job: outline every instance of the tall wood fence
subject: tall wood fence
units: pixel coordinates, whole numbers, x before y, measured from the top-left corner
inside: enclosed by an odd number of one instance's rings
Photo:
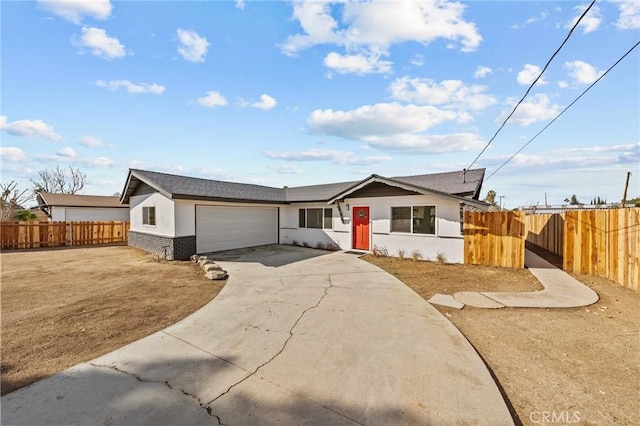
[[[524,268],[525,239],[524,241],[525,227],[523,220],[525,213],[508,211],[498,212],[465,212],[464,219],[464,241],[465,245],[464,260],[466,264],[472,264],[519,268]]]
[[[43,247],[50,247],[84,245],[103,244],[128,241],[129,222],[113,221],[102,221],[98,222],[0,222],[0,246],[2,250],[11,249],[25,249]]]
[[[586,274],[604,277],[624,285],[639,292],[640,268],[640,208],[626,208],[609,210],[591,211],[569,211],[565,213],[565,232],[563,258],[563,267],[566,271],[578,274]]]
[[[619,209],[566,211],[560,214],[525,215],[521,212],[465,212],[464,236],[465,240],[464,263],[520,268],[524,267],[525,240],[552,252],[563,256],[563,269],[567,272],[605,277],[639,292],[640,270],[640,207]]]

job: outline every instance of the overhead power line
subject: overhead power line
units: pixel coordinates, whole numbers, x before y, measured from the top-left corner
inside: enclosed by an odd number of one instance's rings
[[[519,100],[510,113],[504,120],[500,126],[485,146],[473,161],[466,169],[471,169],[472,167],[482,155],[501,131],[505,126],[509,119],[513,116],[517,109],[528,95],[537,82],[538,82],[550,64],[567,42],[583,18],[589,11],[597,0],[593,0],[591,3],[580,16],[574,24],[561,44],[552,55],[545,65],[540,73],[534,81],[530,85],[520,100]]]
[[[622,56],[612,65],[597,79],[589,86],[575,99],[544,127],[517,151],[486,178],[485,181],[489,179],[514,158],[532,142],[562,115],[570,108],[584,95],[603,78],[628,55],[636,48],[640,45],[640,41],[638,41]]]

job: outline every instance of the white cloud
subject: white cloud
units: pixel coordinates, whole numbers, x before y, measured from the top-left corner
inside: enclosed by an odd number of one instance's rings
[[[83,27],[81,38],[74,37],[72,41],[78,47],[90,49],[92,54],[98,57],[110,60],[123,57],[127,54],[124,47],[117,38],[108,36],[105,30],[93,27]]]
[[[550,120],[560,113],[561,109],[560,105],[552,104],[547,94],[539,94],[532,96],[529,100],[522,103],[508,122],[515,123],[525,126],[541,121]],[[503,111],[501,116],[495,122],[501,122],[511,112],[512,108],[516,104],[517,100],[514,98],[510,98],[509,101],[511,105],[510,109]]]
[[[550,14],[547,10],[543,10],[539,15],[533,16],[527,19],[524,23],[511,25],[510,28],[515,29],[520,29],[537,22],[545,20]]]
[[[276,99],[272,97],[267,94],[261,94],[260,101],[251,103],[241,99],[238,103],[239,106],[244,107],[250,107],[259,109],[264,110],[269,110],[275,107],[277,103]]]
[[[178,52],[186,61],[197,63],[204,62],[207,51],[210,44],[205,37],[201,37],[194,31],[183,30],[179,28],[177,31],[178,42],[179,40]]]
[[[595,4],[586,15],[582,19],[578,27],[582,27],[583,31],[583,34],[589,33],[597,30],[601,24],[602,20],[599,7]],[[573,10],[576,12],[576,16],[565,25],[565,28],[570,28],[574,26],[577,21],[580,15],[585,11],[588,6],[588,4],[581,5],[575,6]]]
[[[569,70],[569,76],[573,78],[576,83],[581,84],[590,84],[596,81],[600,77],[604,74],[604,71],[600,71],[596,68],[586,62],[577,60],[578,61],[566,62],[565,61],[564,68]]]
[[[89,147],[94,148],[105,147],[106,145],[104,142],[94,137],[90,136],[82,136],[80,139],[80,144]]]
[[[425,60],[424,56],[420,54],[415,54],[410,61],[411,64],[415,66],[423,66],[425,62]]]
[[[381,103],[370,106],[366,105],[350,111],[316,110],[311,113],[307,120],[307,124],[310,129],[317,132],[326,133],[349,139],[363,140],[369,136],[390,135],[395,135],[403,133],[411,133],[424,131],[433,126],[449,120],[455,120],[458,116],[455,112],[443,110],[432,106],[401,105],[397,103]]]
[[[517,75],[517,82],[521,85],[530,85],[540,74],[542,70],[541,68],[535,65],[530,64],[526,64],[523,68]],[[541,77],[536,84],[539,85],[543,85],[548,84],[544,77]]]
[[[219,92],[215,91],[208,91],[205,96],[197,99],[197,103],[202,106],[212,108],[218,106],[222,106],[227,105],[227,101]]]
[[[431,105],[442,105],[446,107],[450,107],[475,110],[483,109],[491,105],[496,103],[496,99],[489,95],[485,94],[486,86],[475,85],[471,86],[466,86],[461,80],[447,80],[437,83],[430,79],[426,79],[404,77],[394,80],[390,87],[391,92],[394,99]]]
[[[96,19],[103,20],[107,19],[111,15],[112,5],[109,0],[59,0],[38,0],[38,5],[44,9],[67,20],[76,24],[80,24],[83,17],[88,16]]]
[[[58,156],[71,158],[76,157],[77,154],[76,153],[71,147],[66,147],[56,153]]]
[[[565,148],[556,150],[553,152],[564,152],[575,153],[579,152],[588,153],[615,152],[636,152],[640,151],[640,142],[635,144],[624,144],[609,146],[578,147],[572,148]]]
[[[369,137],[368,144],[372,147],[393,152],[408,154],[431,154],[468,151],[481,149],[485,144],[477,134],[471,133],[453,133],[442,135],[418,134],[404,134],[391,137]]]
[[[563,89],[569,87],[569,83],[561,80],[557,82],[558,87]]]
[[[434,153],[461,151],[483,147],[477,135],[469,133],[459,133],[448,135],[431,135],[423,133],[428,129],[443,122],[458,120],[466,114],[437,108],[433,106],[402,105],[395,103],[382,103],[384,104],[368,105],[349,111],[316,110],[311,113],[307,120],[307,125],[310,130],[316,132],[367,143],[371,147],[395,152],[410,153]]]
[[[474,73],[474,78],[478,79],[479,78],[483,78],[487,76],[488,75],[493,73],[493,71],[491,68],[484,66],[478,66],[478,67]]]
[[[98,80],[95,84],[99,87],[106,88],[113,91],[117,90],[121,87],[125,88],[128,93],[135,94],[161,94],[165,91],[165,87],[161,85],[154,83],[150,84],[144,83],[139,83],[135,84],[128,80],[113,80],[106,82],[102,80]]]
[[[304,151],[276,152],[271,151],[264,153],[268,158],[286,161],[329,161],[341,165],[362,165],[377,164],[393,160],[388,156],[372,156],[358,157],[355,153],[347,151],[328,150],[316,149],[311,149]]]
[[[0,147],[0,158],[4,161],[12,163],[21,163],[29,161],[28,157],[22,149],[15,147]]]
[[[245,6],[245,4],[244,0],[237,0],[235,4],[235,7],[241,10],[244,10]]]
[[[270,168],[278,173],[283,174],[299,174],[303,173],[303,169],[296,165],[292,164],[279,164],[281,165],[269,166],[269,168]]]
[[[636,0],[610,0],[618,6],[620,13],[616,23],[616,28],[623,30],[640,28],[640,3]]]
[[[55,132],[54,128],[40,119],[32,120],[27,120],[25,119],[12,122],[8,122],[7,116],[0,116],[0,129],[5,131],[11,135],[35,138],[45,138],[54,141],[58,141],[63,140],[61,136]]]
[[[366,56],[362,54],[344,55],[335,52],[331,52],[324,58],[324,65],[328,68],[341,74],[352,73],[360,75],[375,73],[391,73],[392,62],[383,60],[380,59],[380,55],[376,55],[370,54]]]
[[[303,50],[319,44],[333,44],[345,48],[345,53],[341,58],[337,56],[328,57],[330,64],[340,62],[340,68],[346,72],[353,67],[361,74],[363,69],[367,69],[367,63],[379,62],[370,59],[390,54],[389,50],[392,45],[412,41],[426,45],[438,39],[443,39],[455,44],[464,52],[473,51],[477,49],[482,39],[474,23],[464,19],[465,6],[460,3],[437,0],[419,0],[408,2],[374,0],[366,2],[336,2],[295,1],[293,5],[293,18],[298,21],[303,31],[288,37],[281,46],[283,54],[294,55]],[[377,66],[383,68],[392,64],[384,62]],[[361,65],[346,64],[355,61]],[[339,16],[339,23],[333,16]]]
[[[109,158],[105,157],[94,157],[90,158],[85,158],[77,161],[77,163],[86,167],[110,167],[116,165],[115,161]]]

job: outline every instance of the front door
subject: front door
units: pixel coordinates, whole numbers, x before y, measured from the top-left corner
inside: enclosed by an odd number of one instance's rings
[[[370,234],[369,229],[369,207],[352,207],[353,224],[353,228],[352,232],[353,236],[353,249],[370,250],[369,239]]]

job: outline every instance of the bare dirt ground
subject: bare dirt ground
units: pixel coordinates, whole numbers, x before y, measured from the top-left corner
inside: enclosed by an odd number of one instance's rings
[[[5,394],[79,363],[99,356],[171,325],[209,302],[222,288],[225,282],[207,280],[199,267],[189,262],[168,262],[135,248],[124,246],[36,250],[19,252],[7,251],[0,254],[1,272],[1,393]]]
[[[529,425],[550,424],[617,425],[640,425],[640,415],[640,298],[640,294],[602,278],[587,276],[575,276],[579,280],[600,294],[600,302],[586,308],[556,309],[509,308],[491,310],[466,307],[461,310],[436,306],[469,340],[490,368],[503,392],[518,423]],[[531,291],[541,288],[535,278],[526,270],[460,265],[448,265],[391,258],[367,256],[365,259],[390,272],[427,300],[436,293],[452,294],[457,291]]]

